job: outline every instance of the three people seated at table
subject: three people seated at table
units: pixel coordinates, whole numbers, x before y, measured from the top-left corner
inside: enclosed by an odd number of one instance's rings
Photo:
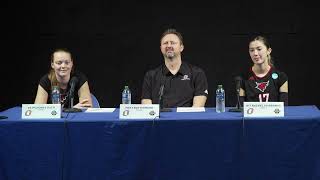
[[[165,108],[180,107],[204,107],[208,96],[208,85],[206,75],[202,69],[189,63],[182,61],[182,53],[184,49],[183,38],[180,32],[174,29],[168,29],[161,35],[160,42],[160,49],[164,59],[162,64],[157,68],[147,71],[144,78],[142,89],[141,104],[160,104],[160,106]],[[248,101],[259,102],[283,102],[288,106],[288,78],[286,74],[275,68],[272,62],[271,53],[272,50],[266,38],[261,36],[258,36],[249,42],[249,53],[253,64],[248,73],[242,75],[243,79],[241,83],[240,96],[240,102]],[[70,79],[75,75],[79,80],[75,87],[75,107],[92,107],[92,101],[88,84],[88,80],[84,74],[75,70],[74,61],[69,51],[65,49],[57,49],[52,53],[51,60],[51,68],[48,74],[44,75],[39,82],[35,103],[43,104],[44,103],[51,103],[50,93],[53,86],[59,86],[61,94],[61,103],[63,108],[70,108],[70,98],[68,98],[70,87]]]

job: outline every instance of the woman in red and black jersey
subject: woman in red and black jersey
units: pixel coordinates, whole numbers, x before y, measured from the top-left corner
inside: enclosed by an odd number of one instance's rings
[[[272,62],[271,55],[272,50],[266,38],[261,36],[256,36],[249,44],[249,53],[251,58],[253,62],[253,66],[252,66],[247,74],[243,76],[243,80],[241,84],[240,95],[240,101],[255,102],[284,102],[284,105],[288,105],[288,78],[285,73],[280,71],[275,68]]]

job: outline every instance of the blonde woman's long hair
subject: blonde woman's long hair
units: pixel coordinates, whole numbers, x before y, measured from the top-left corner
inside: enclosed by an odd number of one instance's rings
[[[49,72],[48,77],[51,83],[51,87],[55,86],[59,86],[59,83],[56,76],[55,72],[53,68],[50,68]],[[71,59],[73,63],[74,63],[73,59],[72,56],[71,52],[69,50],[62,48],[54,50],[52,54],[51,55],[51,61],[49,62],[54,63],[54,54],[57,52],[64,52],[70,54]],[[72,71],[71,69],[71,74],[73,73],[74,69],[74,64],[73,64]]]

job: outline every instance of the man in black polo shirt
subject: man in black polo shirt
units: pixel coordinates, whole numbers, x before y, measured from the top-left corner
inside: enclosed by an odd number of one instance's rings
[[[202,69],[185,62],[182,62],[181,57],[181,53],[184,48],[182,35],[174,29],[167,29],[162,35],[160,41],[160,48],[164,58],[164,64],[155,69],[149,71],[145,74],[142,90],[142,104],[161,104],[159,105],[165,108],[178,107],[204,107],[205,105],[208,93],[208,86],[206,76]],[[158,100],[161,99],[161,102]]]

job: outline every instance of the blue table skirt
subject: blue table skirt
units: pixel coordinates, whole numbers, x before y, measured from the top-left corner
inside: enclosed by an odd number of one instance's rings
[[[178,113],[174,112],[162,113],[160,119],[154,120],[118,120],[118,109],[113,113],[91,113],[63,114],[64,118],[56,120],[43,119],[37,120],[21,120],[21,107],[12,108],[0,113],[0,115],[8,116],[8,119],[0,120],[0,180],[56,180],[60,179],[71,180],[172,180],[245,180],[249,179],[270,180],[313,180],[320,179],[320,111],[314,106],[291,106],[286,108],[284,118],[270,118],[248,119],[242,118],[242,113],[215,113],[214,108],[207,108],[205,113]]]

